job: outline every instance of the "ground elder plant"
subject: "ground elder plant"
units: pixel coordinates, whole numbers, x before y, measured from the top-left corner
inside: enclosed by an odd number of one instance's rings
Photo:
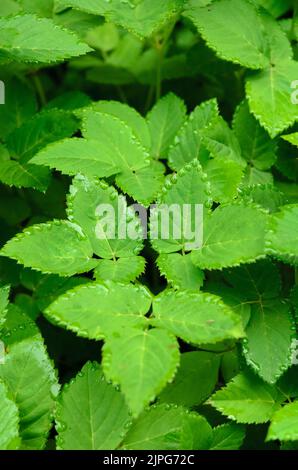
[[[298,109],[298,10],[296,0],[2,0],[0,6],[0,371],[0,449],[181,450],[298,449],[298,343],[297,334],[298,294],[298,188],[297,183]]]

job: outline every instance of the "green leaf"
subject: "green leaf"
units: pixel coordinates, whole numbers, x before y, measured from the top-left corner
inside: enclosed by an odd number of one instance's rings
[[[265,383],[260,379],[250,373],[242,374],[237,375],[225,388],[218,391],[211,397],[210,402],[215,408],[230,419],[234,420],[240,423],[264,423],[270,420],[274,413],[280,408],[280,404],[284,398],[276,388]]]
[[[77,111],[81,108],[85,108],[83,107],[90,105],[91,101],[88,95],[82,92],[78,91],[68,91],[54,98],[47,103],[44,109],[47,110],[54,109],[54,108],[66,111]]]
[[[68,137],[75,133],[78,127],[78,123],[74,118],[71,113],[60,110],[55,109],[36,114],[34,117],[27,121],[20,127],[14,130],[8,137],[6,141],[6,145],[11,155],[12,156],[18,158],[23,163],[27,162],[41,149],[47,145],[60,139]]]
[[[291,366],[281,377],[277,382],[277,386],[281,391],[288,399],[293,398],[298,398],[298,378],[297,369],[298,371],[297,364]],[[293,360],[297,359],[297,354],[296,345],[293,340]]]
[[[184,250],[188,251],[195,246],[199,245],[201,240],[202,216],[205,206],[209,207],[212,203],[210,196],[210,186],[200,164],[196,159],[185,165],[179,172],[168,177],[162,190],[161,194],[157,199],[157,206],[151,210],[150,225],[150,233],[151,243],[154,249],[160,253],[169,253]]]
[[[277,211],[280,206],[284,205],[285,199],[286,199],[283,193],[276,186],[268,184],[256,184],[251,186],[241,187],[239,193],[241,199],[247,203],[253,203],[257,204],[265,209],[271,213]]]
[[[114,115],[95,111],[93,112],[85,113],[83,121],[83,136],[87,139],[98,141],[99,148],[103,154],[113,155],[113,159],[118,170],[117,172],[136,170],[143,168],[149,165],[149,154],[141,145],[137,139],[131,127]]]
[[[0,328],[5,321],[5,317],[7,312],[8,300],[10,290],[9,286],[3,286],[5,287],[0,287]]]
[[[135,171],[126,171],[116,176],[116,183],[121,189],[135,200],[146,207],[153,201],[161,190],[164,182],[164,178],[165,166],[160,162],[156,161],[152,161],[148,167]]]
[[[298,401],[287,404],[273,415],[266,440],[292,441],[298,440]]]
[[[24,12],[29,13],[34,13],[41,17],[47,17],[51,18],[53,14],[54,4],[54,0],[40,0],[37,6],[35,0],[18,0],[21,4]]]
[[[272,172],[267,172],[261,171],[253,167],[248,166],[245,173],[245,177],[243,183],[249,186],[256,185],[272,185],[274,184]]]
[[[298,265],[298,205],[293,204],[291,205],[283,206],[280,212],[271,216],[269,223],[269,227],[270,229],[267,235],[266,244],[267,252],[287,263]]]
[[[212,125],[205,129],[203,136],[203,142],[207,149],[210,153],[213,158],[226,161],[232,161],[236,163],[242,167],[246,167],[246,163],[241,154],[241,151],[239,143],[235,135],[228,125],[220,115],[212,124]]]
[[[1,404],[0,421],[0,450],[10,450],[18,448],[19,415],[17,405],[11,400],[7,388],[4,383],[0,380],[0,400]]]
[[[151,304],[151,295],[145,286],[138,285],[114,283],[109,281],[104,283],[96,282],[91,282],[85,285],[81,285],[74,288],[57,298],[44,312],[47,318],[53,323],[75,332],[80,336],[92,339],[101,339],[114,333],[120,333],[124,327],[138,328],[142,328],[147,325],[147,320],[145,316],[149,309]]]
[[[79,225],[88,237],[92,246],[94,253],[102,258],[113,259],[117,257],[129,257],[140,252],[143,246],[142,235],[143,231],[140,222],[133,209],[128,207],[125,197],[118,194],[116,190],[105,183],[92,179],[89,180],[83,176],[78,175],[73,181],[67,201],[68,205],[68,216],[71,222]],[[131,230],[133,233],[129,237]]]
[[[290,0],[257,0],[258,3],[269,11],[274,17],[278,17],[282,15],[288,11],[291,7],[292,5],[292,1]]]
[[[114,150],[110,147],[101,148],[98,141],[79,138],[71,138],[56,142],[43,149],[29,161],[37,165],[44,165],[62,172],[71,176],[80,173],[89,177],[107,177],[115,174],[120,171],[116,161]]]
[[[226,203],[231,201],[236,198],[238,189],[243,176],[243,171],[242,166],[238,163],[231,160],[223,160],[214,158],[216,159],[209,160],[203,167],[204,171],[207,175],[211,188],[211,196],[214,201],[220,203]]]
[[[1,162],[0,167],[0,181],[5,184],[9,186],[14,186],[18,188],[32,188],[44,192],[47,188],[50,182],[50,174],[49,170],[30,163],[21,163],[17,161],[11,160]]]
[[[79,273],[89,271],[96,266],[96,260],[92,260],[92,248],[88,240],[82,233],[77,226],[66,221],[53,221],[48,223],[35,225],[26,229],[21,233],[12,238],[0,251],[0,255],[14,259],[25,266],[47,273],[58,274],[62,276],[70,276]]]
[[[144,258],[140,256],[134,256],[125,258],[120,258],[117,260],[113,260],[103,259],[98,261],[98,264],[94,271],[95,279],[99,281],[111,280],[117,282],[129,282],[134,280],[141,275],[144,271],[146,262]]]
[[[238,291],[227,286],[226,283],[222,283],[208,282],[205,287],[208,292],[216,295],[221,297],[222,301],[232,309],[236,314],[241,316],[243,325],[244,329],[248,322],[250,317],[251,309],[250,303],[245,300]]]
[[[20,293],[16,295],[15,300],[15,305],[21,309],[25,314],[33,320],[37,319],[40,313],[39,309],[34,299],[29,295],[24,293]]]
[[[5,139],[11,131],[21,126],[25,121],[33,116],[37,108],[37,104],[34,91],[24,82],[15,78],[5,82],[5,104],[0,105],[0,136]]]
[[[131,128],[135,136],[143,146],[144,148],[149,149],[151,144],[151,140],[149,131],[147,123],[145,119],[133,108],[124,103],[116,101],[99,101],[92,104],[92,109],[93,111],[111,115],[118,118],[128,126]],[[91,108],[87,108],[86,113],[91,112]],[[106,23],[104,26],[108,26]]]
[[[275,383],[280,376],[291,364],[291,343],[293,334],[292,329],[292,324],[288,305],[278,299],[261,302],[251,306],[251,317],[245,332],[247,336],[243,345],[244,352],[247,363],[253,368],[262,379],[271,384]]]
[[[61,7],[61,10],[66,9],[64,8],[71,7],[91,14],[98,15],[104,15],[107,6],[102,2],[99,3],[98,0],[84,0],[84,3],[80,0],[56,0],[56,5],[55,5],[57,12]]]
[[[141,37],[147,37],[152,35],[168,23],[176,20],[183,6],[183,0],[165,0],[161,2],[158,0],[142,0],[141,2],[137,0],[132,0],[127,3],[123,3],[119,4],[117,0],[111,0],[106,11],[105,15],[108,20],[119,25]]]
[[[244,426],[238,425],[233,423],[231,424],[224,424],[213,428],[213,437],[211,445],[209,450],[238,450],[241,446],[245,437],[245,430]]]
[[[215,269],[238,265],[242,263],[248,263],[264,256],[265,244],[266,215],[259,208],[236,203],[222,207],[219,207],[211,214],[207,216],[204,222],[204,238],[201,250],[195,250],[192,254],[193,263],[203,269]]]
[[[180,129],[176,136],[174,141],[169,150],[168,160],[170,167],[175,170],[179,170],[187,163],[196,158],[202,161],[208,157],[208,153],[202,142],[202,136],[207,128],[212,125],[218,116],[218,108],[216,99],[212,99],[203,103],[195,108],[195,110],[190,114],[188,119]]]
[[[4,364],[0,365],[0,376],[6,385],[11,395],[19,410],[20,420],[20,436],[22,440],[21,448],[29,450],[32,449],[37,450],[42,449],[45,445],[48,433],[51,427],[52,416],[54,409],[54,399],[58,392],[58,386],[55,372],[45,350],[43,342],[29,339],[15,344],[11,346],[9,352],[6,356]]]
[[[290,134],[281,136],[281,138],[287,141],[293,145],[298,146],[298,132],[295,132]]]
[[[183,255],[179,253],[173,253],[169,254],[161,254],[157,259],[156,263],[158,267],[161,274],[166,277],[167,281],[176,289],[198,290],[203,284],[204,276],[203,272],[192,263],[190,254],[186,255]]]
[[[114,24],[110,23],[106,23],[95,27],[88,31],[85,39],[88,44],[89,45],[94,48],[103,51],[104,53],[109,52],[113,50],[118,46],[119,42],[119,33],[117,28]]]
[[[255,263],[223,271],[225,282],[233,286],[235,291],[246,301],[253,301],[257,302],[267,300],[274,299],[279,296],[281,289],[281,280],[279,270],[276,264],[268,259],[264,260],[260,260]]]
[[[173,379],[179,363],[179,347],[176,338],[166,331],[162,329],[151,329],[146,331],[132,330],[125,329],[116,335],[108,337],[103,350],[103,367],[105,375],[108,379],[119,385],[133,416],[138,416],[143,409],[155,398],[169,381]]]
[[[171,406],[167,405],[159,405],[157,406],[152,406],[149,410],[144,412],[129,430],[122,445],[122,449],[127,450],[164,450],[207,449],[211,439],[211,429],[207,421],[201,416],[194,413],[190,413],[182,407]],[[196,440],[195,445],[193,445],[193,436],[189,434],[191,425],[196,427],[196,433],[200,436]],[[188,437],[186,442],[187,433]]]
[[[40,311],[44,311],[55,299],[74,287],[90,282],[87,278],[79,277],[68,277],[70,278],[55,276],[57,275],[43,275],[38,281],[36,286],[34,286],[34,298],[38,307]]]
[[[186,118],[186,108],[184,102],[173,93],[169,93],[158,101],[148,114],[147,116],[147,120],[151,136],[152,144],[151,153],[154,158],[165,158],[170,146],[174,141],[176,135]]]
[[[75,34],[56,26],[52,20],[44,18],[38,18],[36,15],[24,15],[0,19],[0,28],[1,32],[0,41],[0,58],[24,62],[35,62],[50,63],[87,53],[91,50],[87,45],[79,41],[78,37]]]
[[[268,68],[256,74],[252,74],[247,77],[246,84],[246,94],[251,111],[270,135],[273,138],[293,124],[297,118],[297,108],[291,101],[291,94],[293,91],[290,84],[297,79],[298,71],[298,66],[297,62],[288,60],[275,65],[273,64]]]
[[[259,15],[252,3],[244,0],[221,0],[223,1],[213,3],[203,8],[194,8],[187,10],[185,14],[187,18],[191,19],[205,40],[208,46],[212,48],[220,58],[237,63],[249,68],[258,69],[266,67],[269,61],[266,55],[266,47],[267,43],[266,38]]]
[[[239,338],[243,336],[241,317],[237,315],[216,296],[205,293],[198,293],[182,291],[178,293],[168,290],[155,298],[153,304],[153,316],[151,323],[156,326],[165,328],[185,341],[196,344],[214,343],[231,338]]]
[[[179,368],[173,382],[167,385],[165,389],[161,393],[159,397],[159,401],[165,403],[170,403],[184,406],[190,408],[200,404],[208,398],[214,389],[218,379],[218,372],[220,361],[219,356],[213,353],[193,351],[181,354],[181,359]]]
[[[27,339],[31,339],[36,338],[39,340],[41,340],[40,332],[35,322],[20,308],[14,304],[9,304],[7,311],[6,320],[0,331],[0,337],[8,349],[12,344],[18,343]]]
[[[275,141],[270,139],[269,135],[264,130],[252,114],[250,114],[247,101],[243,101],[237,109],[233,121],[233,127],[236,137],[237,137],[241,147],[242,156],[251,164],[260,170],[267,170],[276,162],[276,151],[277,147]]]
[[[150,36],[168,22],[176,18],[182,8],[183,4],[182,0],[165,0],[161,2],[157,0],[141,0],[143,1],[133,0],[119,3],[118,0],[111,0],[99,3],[94,0],[89,0],[82,5],[82,2],[78,0],[66,0],[63,4],[91,13],[98,15],[104,15],[106,19],[132,32],[141,37],[146,37]]]
[[[294,149],[295,134],[296,133],[285,136],[281,136],[282,140],[279,141],[278,152],[278,158],[276,164],[277,169],[279,170],[281,174],[285,176],[289,180],[298,183],[298,166],[297,151],[295,147]],[[276,181],[276,185],[283,185],[288,183]],[[291,144],[286,141],[288,140],[293,140]]]
[[[56,414],[56,428],[58,432],[57,445],[57,450],[109,450],[116,449],[121,442],[131,419],[123,398],[119,391],[105,381],[100,366],[96,363],[88,362],[83,368],[76,377],[68,386],[64,388],[62,393],[59,397]],[[79,407],[74,406],[79,403]]]
[[[19,4],[14,0],[2,0],[0,8],[0,15],[1,17],[8,16],[12,14],[15,14],[19,12],[21,8]]]

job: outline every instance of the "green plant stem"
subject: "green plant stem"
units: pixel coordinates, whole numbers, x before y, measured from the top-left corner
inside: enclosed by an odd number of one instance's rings
[[[162,92],[162,67],[165,54],[170,37],[176,24],[177,18],[175,17],[171,22],[168,27],[161,41],[159,36],[155,37],[154,46],[157,52],[157,60],[156,81],[156,102],[160,99]]]
[[[144,114],[147,114],[148,111],[151,107],[154,96],[155,86],[152,84],[151,84],[148,91],[147,97],[144,108]]]
[[[39,99],[40,103],[42,106],[43,107],[47,104],[47,100],[44,88],[38,74],[33,74],[33,81],[38,94]]]
[[[162,66],[164,55],[164,46],[160,47],[162,48],[157,48],[158,58],[157,62],[156,81],[156,101],[158,101],[160,99],[162,91]]]

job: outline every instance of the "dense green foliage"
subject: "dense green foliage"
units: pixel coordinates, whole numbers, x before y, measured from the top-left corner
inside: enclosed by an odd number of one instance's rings
[[[0,78],[5,86],[5,104],[0,104],[0,449],[155,449],[159,450],[200,449],[285,449],[298,447],[298,349],[297,344],[298,286],[298,94],[295,82],[298,78],[298,6],[292,0],[0,0]],[[154,239],[152,219],[148,239],[144,239],[140,218],[130,207],[135,203],[150,206],[203,204],[203,247],[191,249],[185,238]],[[127,210],[126,222],[135,225],[135,238],[97,237],[98,204],[109,204],[117,211],[121,202]]]

